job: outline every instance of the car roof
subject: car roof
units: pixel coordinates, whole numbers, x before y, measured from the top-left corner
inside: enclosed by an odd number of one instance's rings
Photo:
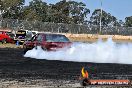
[[[63,35],[63,34],[51,33],[39,33],[37,34],[48,35]]]

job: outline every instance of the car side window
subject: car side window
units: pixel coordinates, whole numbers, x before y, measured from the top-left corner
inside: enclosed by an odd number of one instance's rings
[[[37,39],[35,39],[39,42],[42,42],[42,35],[38,35]]]

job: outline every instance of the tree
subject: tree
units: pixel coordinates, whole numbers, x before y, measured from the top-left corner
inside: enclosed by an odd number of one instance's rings
[[[122,27],[126,24],[121,20],[118,21],[118,26],[121,27]]]
[[[83,24],[85,22],[86,24],[85,19],[90,12],[90,10],[86,8],[86,5],[85,4],[81,2],[78,2],[72,1],[63,0],[55,4],[50,5],[50,7],[49,11],[48,11],[50,15],[50,20],[52,17],[52,21],[56,23],[68,23]]]
[[[85,23],[85,18],[87,17],[87,13],[88,15],[90,12],[90,10],[86,8],[86,5],[85,4],[81,2],[69,1],[68,0],[69,6],[69,16],[71,16],[73,23],[77,24],[81,24]]]
[[[40,15],[36,15],[38,14],[28,6],[25,6],[23,10],[23,14],[22,12],[23,16],[22,20],[23,19],[24,20],[31,21],[35,20],[39,20],[42,19],[38,16]]]
[[[50,17],[54,23],[70,23],[69,10],[69,6],[68,2],[65,1],[67,0],[63,0],[55,4],[50,4],[49,9],[48,13],[49,12],[47,15],[50,16]]]
[[[0,3],[0,5],[1,9],[0,9],[2,13],[2,17],[4,18],[8,18],[11,19],[9,18],[14,19],[20,19],[22,17],[21,13],[25,0],[1,0]]]
[[[91,23],[94,25],[100,25],[100,16],[101,18],[101,22],[102,26],[116,26],[118,22],[117,21],[116,17],[112,16],[110,13],[106,13],[103,9],[102,12],[102,17],[101,14],[101,9],[95,9],[95,11],[93,12],[91,17],[90,18]]]
[[[47,10],[48,6],[47,3],[46,3],[41,0],[34,0],[30,2],[29,1],[29,6],[25,6],[23,10],[23,17],[24,15],[23,19],[30,20],[34,20],[45,21],[46,17]]]
[[[84,24],[88,21],[85,20],[87,16],[90,12],[90,10],[86,8],[86,6],[85,4],[81,2],[62,0],[54,4],[51,4],[47,5],[47,3],[42,1],[43,0],[31,0],[33,1],[29,2],[29,6],[24,6],[24,4],[25,0],[0,0],[0,10],[2,13],[3,18],[16,19],[29,20],[31,21],[36,20],[44,22],[48,22],[61,23],[66,23],[71,24],[69,23],[80,24]]]
[[[132,27],[132,16],[128,16],[130,17],[126,17],[125,20],[125,26],[130,27]]]

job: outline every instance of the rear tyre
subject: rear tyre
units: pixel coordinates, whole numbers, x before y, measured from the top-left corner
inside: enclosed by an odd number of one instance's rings
[[[26,53],[29,49],[26,48],[26,46],[23,46],[24,51],[23,52],[25,55]]]
[[[34,44],[34,47],[37,51],[37,46],[38,45]]]
[[[47,51],[48,50],[44,47],[40,46],[43,51]],[[33,47],[37,50],[38,48],[38,46]]]
[[[37,46],[33,47],[37,50],[38,49]]]
[[[29,50],[28,49],[24,49],[24,54],[27,54],[25,53]]]
[[[44,47],[40,47],[42,48],[42,50],[46,51],[48,50]]]
[[[2,42],[2,44],[6,44],[7,43],[6,39],[3,39]]]

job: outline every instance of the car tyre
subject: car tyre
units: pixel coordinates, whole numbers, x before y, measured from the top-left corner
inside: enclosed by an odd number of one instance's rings
[[[27,54],[25,53],[29,50],[28,49],[24,49],[24,54]]]
[[[37,46],[38,45],[34,44],[34,47],[37,51]]]
[[[37,50],[37,46],[33,47]]]
[[[24,51],[23,50],[24,54],[26,54],[26,52],[30,49],[26,49],[28,48],[24,45],[23,47]]]
[[[3,39],[2,42],[2,44],[6,44],[7,43],[6,39]]]
[[[42,48],[42,50],[46,51],[48,50],[44,47],[40,47]]]
[[[41,49],[45,51],[47,51],[47,49],[46,48],[41,46]],[[37,50],[38,48],[38,46],[33,47]]]

